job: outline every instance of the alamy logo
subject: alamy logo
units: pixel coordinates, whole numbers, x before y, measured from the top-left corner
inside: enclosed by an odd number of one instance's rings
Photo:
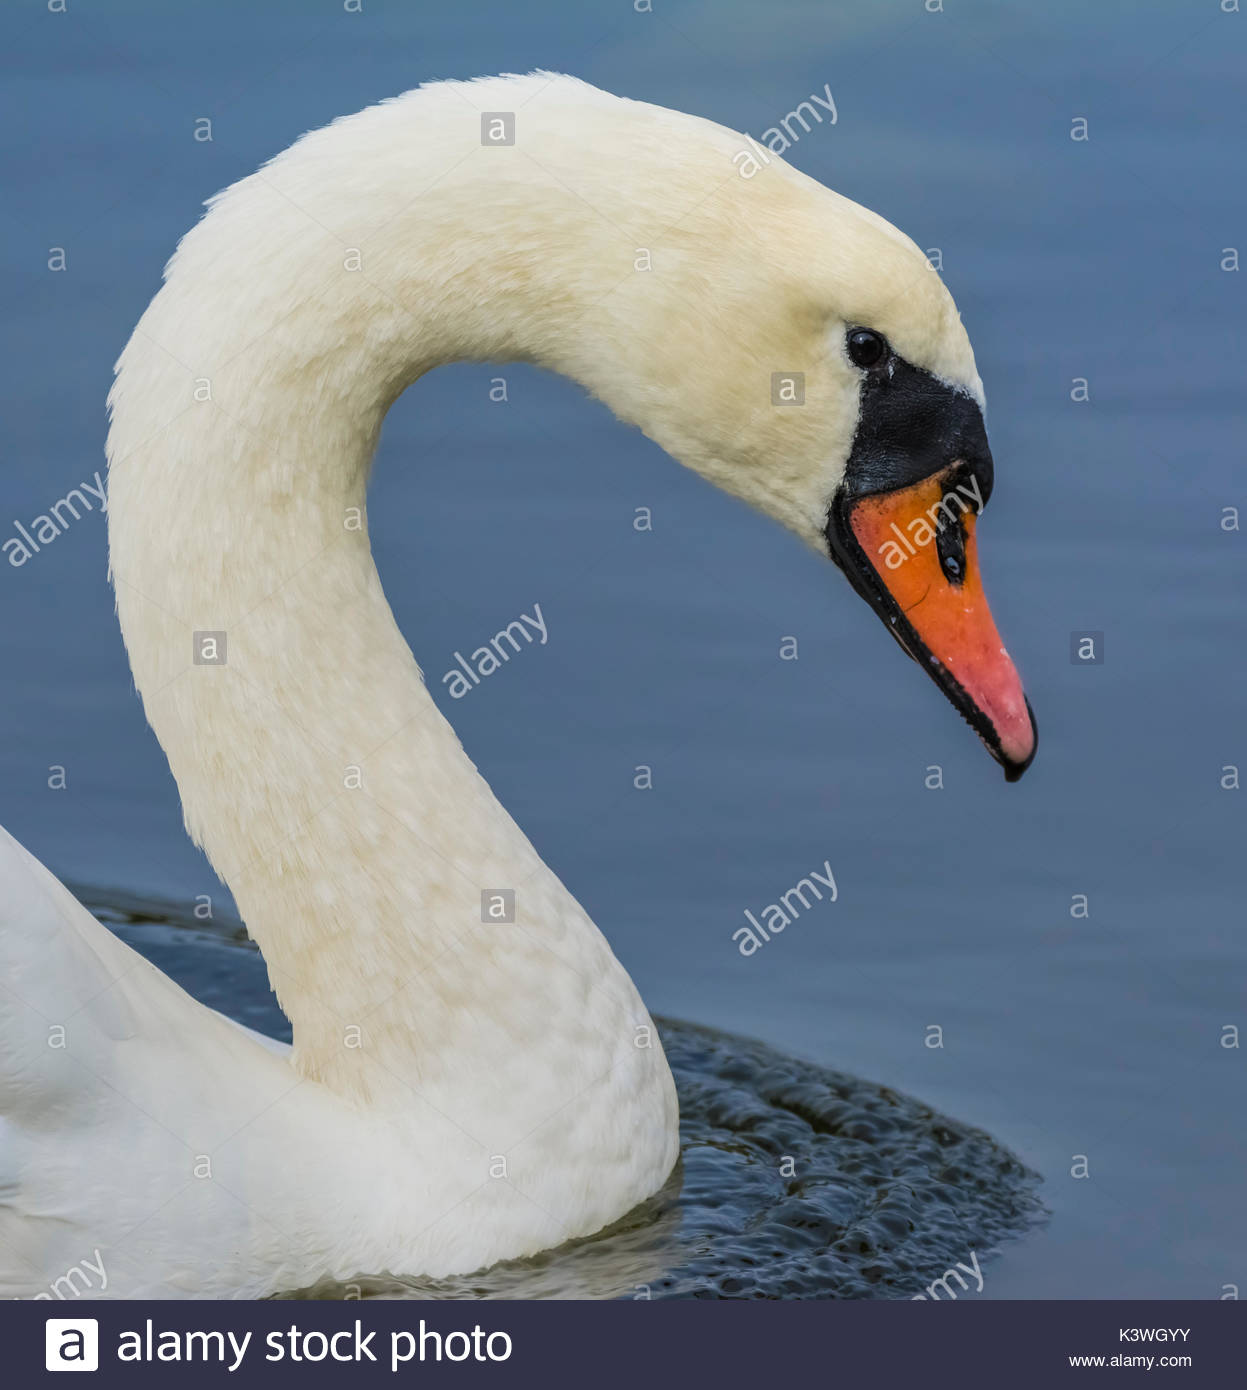
[[[96,1319],[78,1318],[74,1319],[47,1319],[45,1326],[45,1366],[47,1371],[98,1371],[98,1323]]]
[[[83,482],[31,520],[28,526],[18,520],[13,522],[15,535],[4,541],[0,547],[12,567],[19,568],[67,530],[71,521],[77,521],[83,515],[95,510],[90,499],[94,498],[100,512],[107,513],[107,498],[106,487],[98,470],[94,474],[94,482]]]
[[[749,149],[737,151],[731,159],[741,177],[749,180],[772,162],[770,155],[781,155],[816,125],[821,125],[825,119],[823,112],[827,112],[828,123],[834,126],[838,120],[838,114],[829,83],[824,83],[823,95],[812,94],[763,133],[759,142],[746,132]]]
[[[548,629],[539,603],[533,603],[533,616],[523,613],[491,638],[488,643],[474,650],[468,659],[457,649],[453,654],[459,668],[449,670],[441,677],[451,698],[460,699],[481,682],[482,678],[492,674],[522,649],[521,642],[531,646],[535,634],[540,633],[538,644],[544,646],[548,639]]]
[[[821,872],[815,869],[781,895],[777,902],[769,904],[760,910],[761,919],[750,909],[743,910],[749,925],[738,928],[731,934],[742,956],[749,957],[782,931],[804,912],[823,899],[823,890],[827,891],[829,901],[835,903],[839,894],[829,860],[825,860]]]

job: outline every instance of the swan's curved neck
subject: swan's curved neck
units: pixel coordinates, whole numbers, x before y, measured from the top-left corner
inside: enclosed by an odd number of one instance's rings
[[[581,371],[578,321],[628,265],[615,234],[603,267],[600,216],[571,194],[556,197],[529,177],[468,178],[435,143],[413,173],[409,131],[383,106],[354,119],[393,126],[352,141],[339,122],[228,192],[184,242],[119,363],[110,436],[110,542],[119,613],[138,688],[179,785],[188,825],[232,890],[294,1027],[297,1065],[307,1074],[351,1095],[490,1074],[501,1088],[541,1061],[578,1072],[568,1055],[595,1031],[602,1045],[584,1070],[655,1065],[635,1044],[648,1019],[630,982],[591,923],[491,794],[432,701],[382,592],[362,522],[366,477],[385,411],[404,387],[439,361],[531,357],[588,381],[612,368],[608,349]],[[515,893],[516,923],[482,922],[482,892],[502,888]],[[560,238],[579,248],[574,260],[559,261]]]

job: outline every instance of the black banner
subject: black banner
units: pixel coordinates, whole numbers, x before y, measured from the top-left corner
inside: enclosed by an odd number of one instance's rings
[[[1120,1384],[1226,1387],[1242,1383],[1247,1321],[1238,1302],[851,1302],[479,1303],[413,1302],[95,1303],[12,1301],[0,1311],[6,1356],[4,1383],[20,1388],[66,1370],[94,1373],[94,1386],[348,1386],[411,1384],[556,1387],[587,1382],[593,1387],[769,1386],[789,1377],[826,1386],[1036,1386]]]

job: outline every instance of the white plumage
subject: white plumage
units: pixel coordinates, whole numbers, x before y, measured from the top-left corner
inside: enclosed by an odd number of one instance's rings
[[[871,322],[914,362],[982,399],[971,352],[950,297],[915,246],[884,222],[778,161],[747,181],[732,161],[744,138],[698,118],[614,97],[566,77],[544,73],[424,87],[319,130],[219,196],[181,245],[118,364],[108,445],[110,553],[122,629],[144,707],[178,781],[188,827],[232,890],[295,1031],[290,1054],[196,1003],[102,927],[15,842],[0,832],[0,1134],[0,1292],[29,1295],[98,1249],[113,1297],[254,1296],[332,1276],[461,1273],[597,1231],[660,1187],[678,1155],[678,1116],[671,1076],[641,999],[602,937],[493,796],[431,700],[379,585],[362,518],[367,473],[386,408],[420,374],[447,360],[529,359],[571,376],[680,459],[816,544],[856,426],[858,379],[840,347],[845,322]],[[803,371],[806,407],[772,409],[770,373]],[[481,923],[482,889],[516,890],[514,926]],[[514,147],[481,145],[481,112],[516,112]],[[194,633],[225,633],[225,664],[197,664]]]

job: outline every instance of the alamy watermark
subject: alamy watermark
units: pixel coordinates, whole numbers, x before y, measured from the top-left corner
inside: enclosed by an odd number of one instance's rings
[[[931,544],[949,521],[957,520],[971,508],[967,499],[973,499],[976,513],[982,510],[983,501],[978,478],[972,475],[969,484],[958,483],[954,489],[945,493],[921,515],[908,522],[903,530],[894,521],[889,524],[896,538],[884,541],[876,548],[888,569],[897,569],[921,547]]]
[[[984,1278],[977,1259],[977,1251],[971,1251],[969,1265],[959,1262],[939,1279],[932,1282],[923,1293],[913,1295],[911,1301],[940,1301],[940,1297],[935,1290],[943,1288],[945,1300],[956,1301],[957,1295],[949,1281],[956,1279],[963,1293],[968,1291],[969,1285],[960,1272],[973,1276],[977,1282],[976,1293],[982,1292],[984,1285]]]
[[[108,1278],[99,1248],[93,1250],[94,1260],[85,1259],[51,1282],[47,1291],[42,1291],[33,1295],[33,1300],[51,1301],[55,1299],[64,1301],[71,1297],[77,1298],[107,1290]]]
[[[67,530],[71,520],[76,521],[83,514],[95,511],[87,494],[95,498],[102,513],[107,512],[106,488],[98,469],[94,475],[94,482],[84,482],[53,503],[48,509],[31,520],[28,526],[20,521],[13,521],[14,534],[0,545],[12,567],[20,567]]]
[[[828,124],[835,125],[839,117],[829,83],[825,83],[822,95],[812,94],[784,116],[778,123],[767,128],[758,141],[746,132],[749,148],[740,150],[732,156],[732,161],[741,177],[749,180],[772,162],[769,155],[781,155],[801,138],[801,134],[808,134],[815,125],[821,125],[826,118]]]
[[[522,649],[520,639],[530,646],[534,640],[533,633],[540,633],[538,645],[545,645],[548,639],[548,631],[539,603],[534,603],[532,616],[522,613],[483,645],[474,650],[468,659],[457,649],[453,654],[459,669],[452,668],[443,675],[442,679],[452,699],[460,699]]]
[[[733,931],[732,936],[740,953],[748,958],[815,904],[823,900],[823,890],[827,890],[829,901],[836,902],[838,891],[829,860],[825,860],[821,872],[817,869],[801,879],[779,897],[778,901],[761,908],[758,915],[748,908],[744,912],[749,924]]]

